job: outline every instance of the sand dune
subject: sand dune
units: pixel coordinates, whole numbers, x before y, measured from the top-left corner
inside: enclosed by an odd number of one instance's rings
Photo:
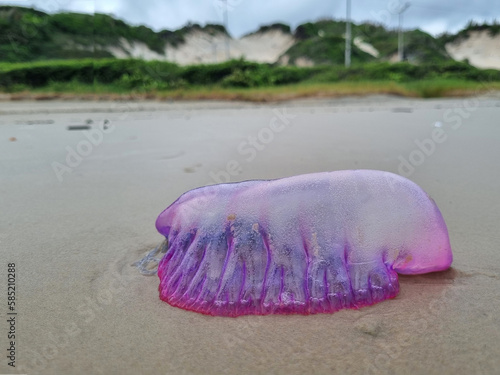
[[[175,47],[167,44],[163,54],[153,51],[144,43],[121,38],[119,45],[105,47],[112,55],[118,58],[138,58],[148,60],[158,60],[171,61],[182,65],[223,62],[228,59],[226,45],[229,49],[229,58],[244,58],[254,62],[288,64],[288,56],[284,53],[297,42],[292,35],[276,29],[272,29],[267,31],[250,34],[238,39],[234,39],[221,32],[212,34],[203,31],[195,30],[189,33],[185,38],[185,43]],[[462,39],[446,45],[446,49],[452,58],[459,61],[466,59],[473,65],[479,68],[491,68],[500,69],[500,36],[491,36],[488,31],[471,31],[467,39]],[[379,57],[379,51],[370,44],[358,37],[353,39],[353,44],[361,50],[375,57]],[[304,57],[296,60],[296,64],[300,66],[309,66],[314,65],[313,61]],[[398,61],[396,54],[390,61]]]
[[[364,52],[369,54],[373,56],[374,57],[378,58],[380,54],[378,50],[370,44],[366,42],[360,37],[355,37],[353,41],[354,45]]]
[[[114,57],[121,58],[130,58],[130,57],[147,60],[165,60],[165,56],[151,50],[145,43],[134,41],[130,42],[124,38],[120,38],[120,46],[109,46],[106,48]]]
[[[284,33],[280,30],[271,30],[263,32],[253,33],[238,39],[231,38],[222,33],[211,34],[200,31],[193,31],[186,36],[184,43],[176,47],[167,45],[163,54],[150,50],[146,44],[121,38],[119,46],[109,46],[104,48],[117,58],[139,58],[147,60],[165,60],[175,62],[181,65],[222,62],[227,60],[226,44],[229,48],[229,55],[231,59],[243,57],[248,60],[265,63],[273,63],[294,44],[295,40],[292,35]]]
[[[446,45],[446,50],[454,60],[462,60],[467,59],[471,65],[473,65],[479,68],[489,68],[500,69],[500,35],[491,36],[488,31],[471,31],[467,39],[454,42]]]

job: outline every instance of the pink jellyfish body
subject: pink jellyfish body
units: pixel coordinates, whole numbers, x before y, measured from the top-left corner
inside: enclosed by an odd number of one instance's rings
[[[399,292],[398,274],[416,274],[445,270],[451,266],[452,254],[446,225],[434,201],[415,183],[392,173],[368,170],[353,170],[311,174],[266,181],[251,181],[207,186],[186,192],[158,216],[156,224],[158,231],[166,237],[166,252],[158,267],[160,298],[174,306],[206,314],[220,316],[236,316],[250,314],[309,314],[333,312],[345,308],[357,308],[395,297]]]

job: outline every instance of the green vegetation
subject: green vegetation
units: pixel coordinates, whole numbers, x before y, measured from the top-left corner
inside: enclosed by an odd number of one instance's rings
[[[418,29],[413,30],[405,31],[404,35],[405,43],[405,56],[408,61],[413,62],[443,62],[451,59],[445,49],[445,43]],[[387,30],[383,27],[379,25],[367,24],[363,24],[358,26],[357,30],[358,36],[375,47],[379,51],[381,59],[388,59],[398,51],[398,33],[394,30]]]
[[[110,15],[100,14],[59,13],[51,15],[31,8],[11,6],[0,6],[0,61],[13,62],[87,58],[109,58],[113,57],[109,50],[110,46],[119,47],[123,41],[144,43],[150,49],[163,56],[167,45],[176,47],[184,43],[187,34],[196,31],[211,35],[228,33],[223,26],[212,24],[201,26],[197,24],[189,24],[177,31],[163,30],[156,32],[145,26],[132,26]],[[321,20],[317,22],[299,25],[293,34],[297,41],[286,53],[289,62],[308,61],[318,64],[343,64],[345,51],[345,21],[335,20]],[[496,21],[492,24],[470,22],[467,28],[455,35],[445,34],[437,39],[418,29],[405,31],[405,58],[412,63],[436,63],[451,60],[445,49],[446,43],[467,37],[470,31],[488,30],[491,35],[500,33],[500,25]],[[397,53],[398,45],[398,32],[380,25],[366,22],[352,25],[353,39],[371,44],[379,52],[379,56],[375,57],[363,51],[354,44],[352,48],[352,60],[354,64],[379,61],[387,61]],[[254,34],[277,30],[290,34],[290,26],[280,23],[262,26]]]
[[[91,15],[71,13],[47,14],[30,8],[0,6],[0,92],[22,96],[37,95],[46,98],[61,95],[133,95],[158,98],[204,99],[280,100],[298,97],[380,93],[425,97],[466,94],[472,91],[500,88],[500,70],[480,70],[466,63],[451,60],[445,50],[445,44],[453,40],[466,37],[471,30],[488,30],[493,35],[500,32],[500,26],[496,22],[492,25],[470,23],[466,29],[455,36],[445,35],[437,39],[420,30],[405,31],[406,55],[408,62],[392,64],[387,62],[397,51],[397,32],[372,23],[353,24],[353,38],[369,43],[379,51],[380,57],[375,57],[352,45],[352,68],[343,67],[345,44],[344,33],[345,21],[325,20],[301,25],[293,32],[297,41],[286,53],[290,62],[313,61],[313,67],[282,66],[249,62],[242,59],[216,64],[181,66],[168,62],[113,58],[106,48],[110,46],[119,46],[121,40],[144,43],[152,50],[162,54],[166,45],[177,46],[183,43],[187,34],[194,31],[213,35],[227,32],[223,26],[190,24],[176,31],[163,30],[156,32],[144,26],[131,26],[106,14]],[[290,26],[278,23],[260,28],[256,33],[274,30],[291,33]]]
[[[345,40],[343,36],[345,32],[346,23],[344,21],[324,20],[313,23],[306,23],[298,26],[294,34],[295,37],[298,41],[284,54],[289,57],[289,61],[292,65],[302,58],[306,61],[311,61],[316,64],[343,64],[345,57]],[[374,57],[362,51],[353,44],[351,59],[353,63],[363,63],[377,60]],[[353,35],[356,36],[357,32],[357,26],[353,24]]]
[[[262,33],[275,30],[278,30],[286,34],[291,34],[291,30],[290,26],[282,23],[274,23],[274,24],[262,26],[255,32],[254,32],[244,35],[247,36]]]
[[[61,13],[50,15],[28,8],[0,6],[0,60],[13,62],[54,59],[93,57],[97,58],[113,56],[103,48],[110,45],[118,45],[120,38],[132,41],[139,41],[145,43],[150,49],[163,54],[165,42],[161,35],[144,26],[130,26],[125,23],[110,16],[102,14],[91,15],[74,13]]]
[[[105,59],[97,60],[88,59],[84,60],[67,60],[27,63],[0,63],[0,87],[4,90],[10,90],[21,85],[33,88],[42,87],[55,82],[65,82],[76,81],[85,84],[97,83],[104,84],[112,84],[127,89],[138,89],[143,90],[158,89],[165,90],[190,86],[211,85],[218,85],[224,87],[257,87],[288,84],[302,81],[312,77],[315,73],[324,71],[327,67],[321,67],[306,69],[290,66],[273,66],[269,64],[261,64],[240,60],[234,60],[218,64],[186,66],[182,67],[169,62],[117,59]]]
[[[185,42],[185,36],[189,33],[195,31],[204,32],[210,35],[214,35],[218,33],[229,35],[224,27],[225,26],[214,24],[208,24],[204,26],[194,23],[188,23],[187,25],[178,30],[173,31],[167,30],[163,30],[159,32],[159,35],[163,41],[164,45],[166,43],[175,47]]]
[[[344,63],[345,55],[345,39],[338,36],[323,36],[325,37],[312,38],[299,42],[292,46],[286,53],[289,58],[289,63],[294,64],[298,61],[299,58],[303,58],[316,64],[336,64],[340,65]],[[374,57],[362,51],[354,46],[352,50],[351,59],[353,63],[361,63],[375,61]]]
[[[234,100],[260,102],[282,101],[300,98],[315,97],[340,97],[350,95],[360,96],[378,94],[428,98],[473,95],[491,90],[500,90],[500,82],[480,82],[457,80],[431,80],[429,81],[410,82],[376,81],[349,81],[325,83],[305,82],[294,84],[277,86],[246,88],[226,88],[218,86],[197,86],[167,90],[124,90],[122,86],[115,85],[93,84],[84,84],[74,81],[59,83],[55,82],[43,87],[31,89],[19,87],[16,91],[9,94],[10,98],[14,100],[30,99],[43,100],[63,98],[68,99],[135,100],[139,99],[172,100]]]
[[[26,63],[0,63],[0,91],[11,93],[27,92],[136,94],[150,97],[203,98],[233,98],[255,100],[267,100],[264,98],[285,98],[318,95],[336,95],[340,93],[396,93],[402,95],[429,97],[448,95],[483,88],[500,87],[500,70],[481,70],[462,62],[449,62],[418,65],[406,63],[372,63],[355,65],[348,69],[341,66],[324,65],[307,68],[261,64],[240,60],[234,60],[218,64],[187,66],[183,67],[172,63],[155,61],[105,59],[97,60],[87,59]]]
[[[110,46],[118,46],[122,38],[130,42],[141,42],[145,44],[153,51],[163,55],[166,44],[176,46],[184,42],[185,35],[194,30],[199,30],[210,34],[227,33],[223,26],[210,24],[203,27],[196,24],[190,24],[176,31],[163,30],[158,33],[145,26],[131,26],[122,21],[105,14],[98,14],[60,13],[51,15],[29,8],[6,6],[0,6],[0,61],[16,62],[27,61],[40,61],[52,59],[98,58],[113,57],[106,49]]]
[[[286,52],[292,63],[301,58],[306,58],[318,64],[323,64],[327,63],[340,64],[344,63],[345,40],[343,36],[345,32],[345,21],[323,20],[313,23],[308,23],[298,26],[295,32],[295,36],[299,41]],[[398,33],[394,30],[389,30],[382,26],[370,23],[352,24],[352,31],[353,39],[357,38],[372,45],[380,54],[378,59],[362,51],[354,44],[352,48],[352,63],[359,63],[380,60],[385,61],[390,59],[392,55],[396,54],[398,49]],[[443,62],[450,59],[444,47],[445,43],[420,30],[405,30],[405,53],[407,60],[417,63],[426,62]]]
[[[500,24],[496,19],[492,24],[486,23],[488,22],[479,23],[475,21],[470,21],[464,29],[460,31],[456,34],[450,34],[446,33],[440,36],[438,39],[442,44],[444,44],[452,42],[456,42],[467,39],[472,31],[488,31],[489,35],[493,37],[500,34]]]
[[[323,36],[335,35],[340,36],[344,34],[346,29],[346,25],[345,21],[325,20],[321,20],[313,23],[307,23],[299,25],[296,30],[294,34],[297,39],[304,40],[314,38],[318,36],[325,35]],[[353,32],[356,27],[353,23]]]

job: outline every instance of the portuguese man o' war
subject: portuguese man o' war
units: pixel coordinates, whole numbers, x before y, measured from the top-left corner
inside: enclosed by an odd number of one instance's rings
[[[449,269],[452,261],[452,254],[446,225],[436,204],[418,185],[400,176],[387,172],[367,170],[354,170],[311,174],[273,180],[262,180],[206,186],[186,192],[158,216],[156,227],[167,240],[155,252],[165,253],[158,265],[160,298],[173,306],[215,316],[330,313],[345,308],[358,308],[396,297],[399,287],[397,274],[418,274]]]

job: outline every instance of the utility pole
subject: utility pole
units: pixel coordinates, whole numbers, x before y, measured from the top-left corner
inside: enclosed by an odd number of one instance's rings
[[[401,63],[404,59],[404,36],[402,24],[403,24],[403,13],[409,8],[411,4],[408,2],[404,3],[406,4],[400,4],[398,11],[399,20],[398,33],[398,58]]]
[[[351,41],[352,37],[351,30],[351,0],[346,0],[346,34],[345,41],[346,39],[345,52],[345,65],[346,67],[350,67],[351,63]]]
[[[226,36],[225,44],[226,56],[226,60],[229,60],[230,58],[230,46],[229,39],[228,20],[228,5],[227,0],[222,0],[224,3],[224,26],[226,30],[227,35]]]

